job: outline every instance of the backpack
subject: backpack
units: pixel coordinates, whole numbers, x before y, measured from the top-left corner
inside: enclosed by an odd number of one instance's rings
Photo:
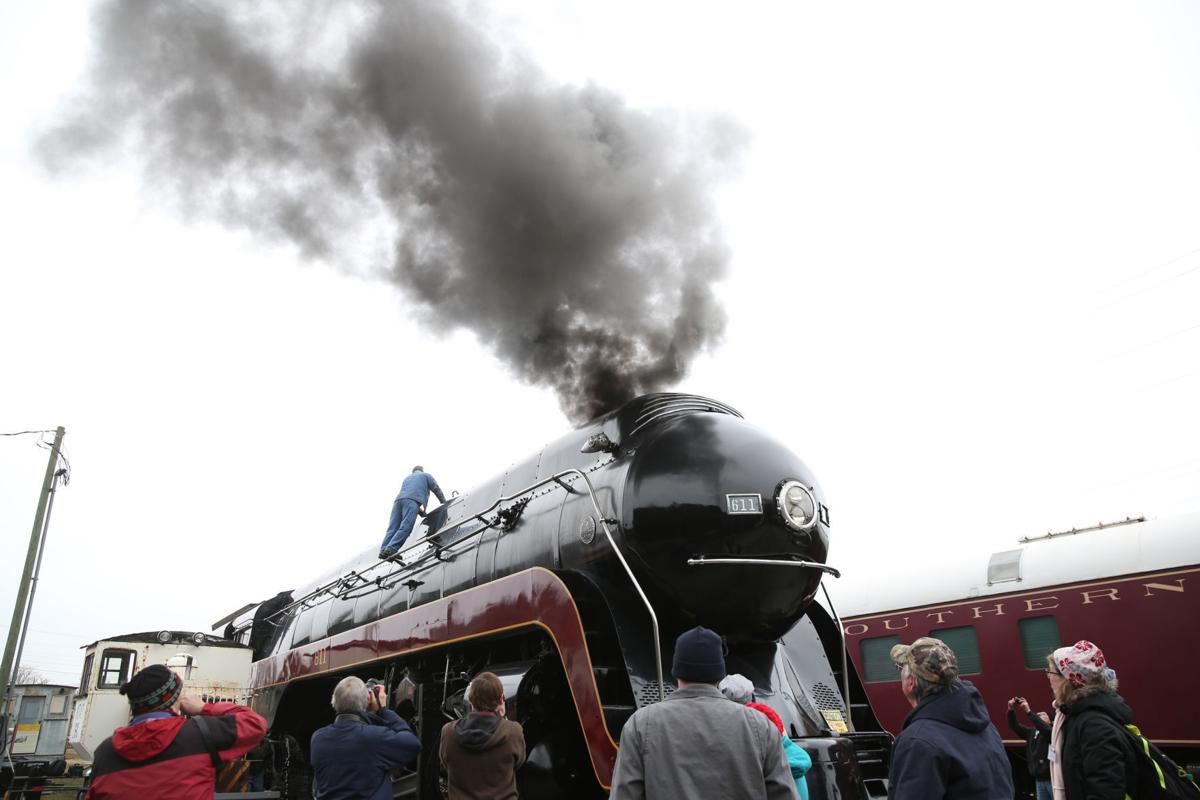
[[[1152,798],[1164,798],[1184,800],[1200,800],[1200,789],[1189,772],[1178,765],[1166,755],[1156,746],[1143,736],[1136,725],[1128,724],[1122,727],[1138,754],[1137,760],[1138,766],[1136,781],[1137,800]]]
[[[1178,765],[1166,755],[1155,745],[1143,736],[1137,726],[1132,724],[1122,725],[1102,712],[1091,712],[1103,717],[1120,729],[1126,742],[1134,750],[1137,767],[1137,772],[1127,789],[1132,789],[1135,793],[1126,795],[1126,800],[1200,800],[1200,789],[1189,772]]]

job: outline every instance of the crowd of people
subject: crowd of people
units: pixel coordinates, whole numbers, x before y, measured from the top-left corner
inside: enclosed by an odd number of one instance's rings
[[[1140,778],[1143,770],[1156,769],[1164,790],[1171,772],[1152,760],[1152,748],[1131,725],[1133,712],[1117,692],[1117,677],[1099,647],[1085,639],[1057,649],[1047,657],[1045,670],[1053,713],[1032,711],[1027,699],[1016,696],[1008,701],[1007,722],[1027,743],[1027,768],[1035,783],[1037,800],[1141,800],[1148,796]],[[971,683],[959,678],[956,654],[942,641],[925,636],[908,645],[895,645],[890,655],[900,672],[901,690],[912,708],[896,741],[889,774],[889,798],[897,800],[1008,800],[1014,796],[1011,771],[998,733],[988,718],[981,695]],[[1200,791],[1185,777],[1184,790],[1200,798]],[[1015,716],[1019,707],[1033,725],[1022,725]],[[1163,792],[1154,797],[1176,796]]]
[[[220,764],[252,755],[265,738],[266,720],[248,707],[231,703],[207,703],[183,692],[181,679],[165,665],[152,665],[138,672],[120,691],[129,699],[132,717],[128,725],[119,728],[97,748],[87,800],[141,800],[158,797],[186,800],[212,799]],[[325,800],[392,800],[394,772],[414,767],[423,746],[408,724],[390,707],[386,688],[381,682],[349,676],[338,682],[331,697],[334,721],[312,733],[309,752],[315,796]],[[441,732],[439,753],[450,800],[517,800],[516,771],[526,760],[522,726],[507,719],[503,684],[495,674],[483,671],[471,681],[465,694],[470,710],[462,719],[447,723]]]
[[[812,757],[787,734],[779,712],[756,699],[755,684],[740,674],[727,674],[722,637],[699,626],[677,637],[671,668],[678,687],[665,701],[638,708],[623,727],[610,790],[613,800],[661,800],[688,797],[807,799]],[[230,703],[206,703],[183,692],[180,678],[165,666],[152,664],[120,688],[130,703],[132,719],[97,748],[88,800],[130,800],[143,797],[211,798],[220,764],[250,754],[265,736],[266,721],[247,707]],[[1143,800],[1138,780],[1142,759],[1130,709],[1117,692],[1117,679],[1099,647],[1087,640],[1055,650],[1047,659],[1046,674],[1053,712],[1034,712],[1025,697],[1008,701],[1008,725],[1027,742],[1028,767],[1040,800]],[[887,781],[891,800],[1013,800],[1014,786],[1009,759],[977,688],[959,676],[956,654],[941,640],[925,637],[894,647],[889,655],[899,671],[900,690],[912,707],[895,742]],[[312,733],[310,753],[316,796],[329,800],[390,800],[395,770],[414,767],[423,746],[409,726],[390,706],[385,685],[349,675],[336,685],[331,699],[335,720]],[[470,712],[440,729],[438,754],[451,800],[516,800],[516,773],[527,757],[522,727],[506,717],[504,686],[496,675],[484,671],[473,678],[464,694]],[[1032,725],[1016,720],[1019,709]]]
[[[694,797],[808,799],[812,758],[787,732],[777,709],[756,700],[756,686],[743,675],[726,673],[725,644],[718,633],[699,626],[677,637],[671,666],[678,688],[663,701],[640,708],[623,725],[610,793],[613,800],[659,800]],[[265,719],[248,708],[230,703],[207,703],[183,693],[180,678],[165,666],[153,664],[120,688],[130,702],[132,719],[97,748],[88,800],[130,800],[143,797],[212,798],[217,771],[222,763],[246,756],[252,789],[261,789],[267,748]],[[1099,647],[1085,639],[1048,655],[1046,669],[1051,711],[1034,711],[1023,696],[1008,700],[1007,725],[1027,743],[1026,763],[1040,800],[1142,800],[1137,779],[1143,760],[1129,707],[1117,692],[1117,679]],[[899,672],[900,691],[912,707],[893,746],[888,777],[888,797],[894,800],[1013,800],[1014,784],[1009,758],[978,689],[959,676],[956,653],[939,639],[925,637],[893,647],[889,656]],[[423,746],[408,724],[390,707],[384,684],[349,675],[336,685],[331,699],[335,720],[312,734],[309,752],[316,796],[326,800],[391,800],[394,772],[415,767]],[[517,800],[516,773],[527,757],[522,726],[506,718],[504,686],[492,672],[476,674],[464,693],[470,712],[440,729],[438,756],[450,800]],[[396,558],[432,494],[446,501],[434,477],[416,465],[396,496],[379,558]],[[1017,721],[1019,709],[1030,724]]]

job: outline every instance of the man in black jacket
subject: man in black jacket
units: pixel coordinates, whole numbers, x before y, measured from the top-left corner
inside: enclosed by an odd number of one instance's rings
[[[1007,722],[1011,730],[1027,742],[1027,764],[1029,773],[1035,782],[1037,800],[1053,800],[1053,792],[1051,782],[1048,755],[1052,731],[1050,719],[1046,712],[1032,713],[1028,702],[1022,697],[1014,697],[1008,701]],[[1033,727],[1022,725],[1017,720],[1015,710],[1019,706],[1028,717]]]

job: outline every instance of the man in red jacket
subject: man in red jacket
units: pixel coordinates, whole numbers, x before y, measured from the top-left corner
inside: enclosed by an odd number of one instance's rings
[[[182,694],[182,682],[176,674],[163,665],[152,665],[139,672],[119,690],[128,697],[133,715],[129,725],[118,729],[98,747],[94,757],[92,782],[86,800],[152,800],[157,797],[178,800],[211,800],[215,790],[216,769],[220,763],[241,757],[261,740],[266,730],[266,720],[246,707],[231,703],[205,703],[196,697]]]

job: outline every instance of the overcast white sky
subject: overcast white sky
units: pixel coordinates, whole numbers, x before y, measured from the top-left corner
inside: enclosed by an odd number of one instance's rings
[[[596,82],[622,93],[634,107],[718,110],[739,119],[753,134],[741,177],[721,194],[721,215],[734,254],[731,276],[720,289],[730,321],[723,346],[700,360],[677,389],[717,397],[784,441],[817,472],[833,509],[831,562],[847,572],[846,587],[886,568],[911,581],[920,571],[913,544],[991,552],[1023,535],[1135,514],[1168,515],[1200,507],[1200,47],[1200,7],[1193,3],[806,3],[560,2],[542,0],[494,14],[492,23],[564,83]],[[395,288],[210,225],[187,225],[145,203],[132,169],[122,164],[80,179],[51,180],[34,167],[28,142],[88,67],[88,3],[10,3],[0,5],[0,216],[5,226],[0,274],[1,432],[64,425],[74,480],[58,495],[25,661],[57,682],[78,681],[81,645],[112,634],[164,628],[199,630],[241,605],[298,585],[379,541],[399,481],[415,461],[427,465],[446,489],[465,490],[570,428],[550,393],[515,383],[470,335],[437,338],[412,324]],[[0,438],[0,622],[6,629],[46,459],[30,437]]]

